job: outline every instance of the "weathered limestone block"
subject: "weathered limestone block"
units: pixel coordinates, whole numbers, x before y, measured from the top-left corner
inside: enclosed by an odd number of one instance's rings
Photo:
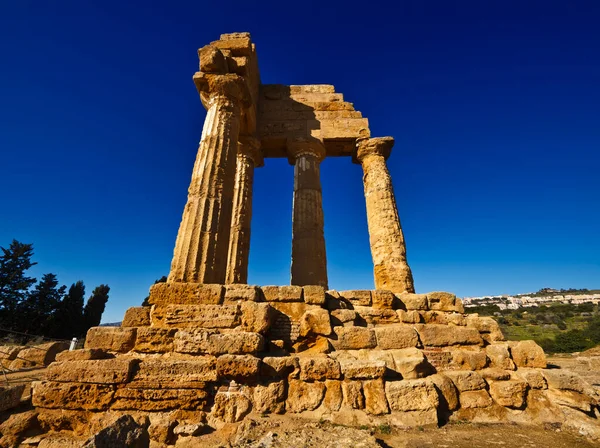
[[[319,335],[327,336],[331,334],[331,326],[329,312],[321,307],[317,309],[311,309],[306,311],[300,319],[300,336]]]
[[[150,325],[150,307],[144,306],[139,307],[132,307],[126,310],[121,326],[122,327],[144,327]]]
[[[203,431],[207,427],[201,423],[184,423],[180,422],[173,430],[174,435],[181,438],[188,437],[193,437],[201,435]]]
[[[237,332],[235,333],[214,334],[209,336],[210,348],[209,353],[214,355],[229,354],[254,354],[263,350],[264,346],[264,337],[257,333],[245,332]]]
[[[481,389],[479,390],[462,391],[459,396],[460,404],[461,408],[469,409],[472,408],[483,408],[491,406],[493,403],[492,399],[486,389]]]
[[[561,369],[546,369],[542,371],[549,389],[555,389],[571,391],[596,397],[598,397],[598,395],[592,387],[578,375],[570,371]]]
[[[326,294],[326,299],[325,308],[331,311],[336,310],[345,309],[349,310],[353,309],[354,305],[352,305],[349,301],[342,297],[338,291],[334,290],[327,290],[325,294]]]
[[[430,310],[439,311],[454,312],[452,311],[463,313],[464,311],[462,306],[462,302],[453,294],[445,292],[431,292],[426,294],[428,299],[428,307]]]
[[[504,341],[505,338],[497,322],[493,318],[489,317],[480,317],[476,314],[472,314],[467,316],[467,326],[469,327],[476,328],[482,335],[482,336],[487,343],[491,343],[499,341]]]
[[[123,353],[132,350],[135,344],[136,334],[136,328],[104,327],[93,327],[88,330],[85,342],[85,348],[90,349],[102,349],[110,351],[119,352]]]
[[[261,289],[257,286],[244,284],[229,284],[225,286],[224,303],[232,303],[240,301],[245,302],[258,302],[262,301],[262,293]]]
[[[365,405],[365,400],[362,389],[362,383],[358,381],[346,381],[341,382],[343,397],[343,406],[353,409],[364,409]]]
[[[423,318],[419,311],[415,310],[397,310],[396,312],[400,321],[403,323],[419,323],[423,322]]]
[[[488,363],[488,359],[485,351],[461,350],[456,350],[452,352],[452,367],[464,370],[480,370],[485,368]]]
[[[174,419],[167,413],[153,413],[149,418],[150,424],[147,429],[150,439],[162,445],[173,444],[176,439],[174,433],[174,428],[178,425],[178,421]]]
[[[451,379],[456,387],[461,393],[467,391],[471,391],[483,389],[486,387],[486,383],[482,377],[478,373],[471,371],[444,371],[443,375]]]
[[[452,348],[444,347],[428,347],[422,350],[427,359],[435,369],[438,373],[446,370],[452,370]]]
[[[258,333],[243,332],[219,333],[213,330],[199,329],[192,330],[181,330],[176,333],[174,343],[174,350],[179,353],[220,355],[223,354],[255,354],[264,349],[264,338]]]
[[[294,352],[299,354],[303,356],[312,356],[316,355],[327,354],[331,352],[333,348],[329,341],[330,340],[323,336],[316,336],[312,335],[306,339],[302,339],[293,344],[292,349]]]
[[[469,314],[466,316],[467,326],[474,328],[483,333],[491,333],[498,330],[499,326],[497,322],[491,317],[485,316],[482,317],[477,314]]]
[[[490,367],[496,367],[501,369],[510,370],[515,370],[515,365],[511,357],[508,343],[497,342],[489,345],[485,347],[486,354],[490,361]]]
[[[428,361],[422,351],[416,348],[405,348],[407,349],[389,350],[387,351],[392,357],[394,363],[394,367],[392,370],[399,374],[404,379],[414,379],[426,377],[434,371],[433,367]]]
[[[61,383],[49,381],[37,381],[32,383],[33,388],[32,397],[32,403],[35,407],[55,409],[90,410],[97,411],[106,410],[112,400],[115,390],[114,385],[94,384]]]
[[[56,357],[56,362],[73,361],[95,360],[109,358],[111,357],[106,350],[100,349],[78,349],[76,350],[66,350],[57,354]]]
[[[252,397],[253,408],[256,413],[273,413],[280,414],[285,412],[286,386],[286,381],[277,381],[266,384],[259,384],[254,387]]]
[[[269,304],[263,303],[256,303],[250,301],[246,302],[243,302],[240,307],[241,311],[241,329],[245,331],[264,334],[269,330],[273,322],[274,316],[273,308]]]
[[[210,353],[211,349],[210,337],[216,334],[218,330],[213,330],[201,328],[194,329],[190,329],[184,330],[180,330],[175,333],[173,344],[174,351],[178,353],[199,354],[206,353]]]
[[[536,369],[532,368],[521,368],[516,371],[517,376],[527,382],[527,383],[531,389],[547,389],[547,384],[543,374],[541,370]]]
[[[173,351],[173,342],[177,329],[167,328],[147,327],[137,328],[136,340],[133,350],[137,352],[146,353],[164,353]]]
[[[388,309],[377,309],[370,307],[358,306],[354,306],[354,309],[358,315],[360,319],[364,320],[369,326],[387,325],[388,324],[400,323],[400,321],[396,312],[396,311]]]
[[[24,412],[14,413],[4,420],[0,425],[0,434],[3,434],[0,438],[0,446],[7,447],[17,447],[25,445],[20,445],[20,441],[27,435],[30,434],[38,428],[38,412],[34,410]],[[25,385],[11,387],[16,391],[21,388],[21,393],[17,394],[17,399],[15,406],[19,404],[22,393]],[[14,407],[6,408],[4,405],[0,405],[0,409],[5,410]],[[6,402],[2,401],[3,404]]]
[[[542,348],[538,344],[531,340],[526,341],[510,342],[509,344],[512,357],[517,367],[546,368],[547,364],[545,354]]]
[[[239,392],[218,392],[215,397],[215,402],[212,411],[213,416],[227,423],[234,423],[242,420],[252,409],[252,405],[249,399]]]
[[[303,357],[299,358],[300,372],[300,380],[305,381],[318,381],[328,379],[337,379],[341,378],[341,373],[340,364],[335,360],[322,355],[318,357]]]
[[[20,351],[27,347],[23,346],[15,346],[5,345],[0,347],[0,363],[3,367],[8,368],[11,362],[16,359]]]
[[[421,311],[420,313],[423,319],[426,324],[437,324],[448,325],[448,319],[447,317],[448,313],[440,311]]]
[[[233,328],[240,325],[241,321],[240,305],[169,305],[153,306],[151,313],[152,326],[163,327],[188,328],[190,327],[213,328]]]
[[[381,309],[392,310],[398,307],[399,304],[397,299],[393,292],[385,290],[372,290],[372,304],[373,308],[377,309]]]
[[[224,54],[215,46],[210,44],[203,47],[198,50],[199,62],[199,69],[206,73],[227,73],[227,64]]]
[[[79,434],[83,433],[87,433],[87,426],[89,423],[89,418],[90,414],[88,411],[78,410],[59,409],[41,408],[37,408],[38,414],[37,419],[43,431],[72,431]],[[63,448],[60,446],[55,448]]]
[[[477,372],[489,383],[491,381],[505,381],[511,379],[511,372],[507,370],[500,369],[498,368],[493,367],[489,368],[485,368]]]
[[[18,370],[31,367],[41,367],[46,366],[53,362],[59,352],[69,349],[69,344],[65,342],[51,342],[24,349],[19,351],[17,356],[9,365],[9,370]]]
[[[525,404],[525,399],[527,388],[527,383],[519,380],[510,380],[506,381],[495,381],[490,384],[490,395],[499,405],[512,408],[521,409]]]
[[[458,313],[448,313],[450,314],[446,314],[446,318],[447,322],[449,325],[462,326],[466,326],[467,322],[467,320],[464,314]]]
[[[261,363],[260,359],[250,355],[222,355],[217,360],[217,372],[219,377],[237,381],[239,382],[254,381],[257,377],[259,375]]]
[[[340,291],[339,293],[341,297],[348,301],[355,306],[372,306],[372,294],[370,290],[348,290],[346,291]]]
[[[303,302],[303,292],[302,287],[293,285],[289,285],[287,286],[263,286],[262,289],[266,302]]]
[[[407,411],[423,411],[435,409],[439,406],[439,400],[438,395],[432,382],[426,379],[416,379],[414,380],[392,381],[386,382],[385,387],[387,400],[392,411],[406,412]]]
[[[208,284],[188,282],[167,282],[163,283],[157,283],[150,287],[150,292],[149,303],[153,305],[207,305],[211,304],[215,305],[223,303],[225,290],[222,284]]]
[[[201,410],[206,409],[209,401],[209,395],[204,389],[151,389],[119,388],[114,395],[114,401],[110,409],[121,410],[134,410],[152,412],[156,412],[174,410]]]
[[[440,347],[458,345],[483,345],[483,341],[478,331],[473,328],[452,326],[432,324],[416,324],[415,327],[419,333],[420,339],[424,346]]]
[[[18,385],[4,387],[0,387],[0,412],[7,411],[5,410],[11,409],[19,405],[25,388],[24,384]]]
[[[213,357],[198,357],[192,360],[174,360],[155,358],[153,359],[149,358],[143,359],[130,384],[131,388],[142,388],[157,389],[161,388],[172,389],[198,389],[205,388],[207,382],[215,382],[218,378],[216,366],[216,359]]]
[[[375,348],[377,344],[375,333],[372,329],[361,327],[334,327],[334,332],[337,339],[332,339],[331,341],[336,350],[350,350],[371,348]]]
[[[341,370],[345,379],[352,379],[356,380],[361,379],[372,379],[383,378],[386,371],[386,365],[384,361],[368,361],[359,360],[355,361],[344,361],[340,362]]]
[[[318,285],[304,285],[303,288],[303,295],[305,303],[323,306],[326,302],[325,290],[322,286]]]
[[[375,332],[377,341],[377,347],[380,349],[401,349],[420,346],[418,332],[411,325],[396,324],[394,325],[388,325],[375,328]]]
[[[548,389],[545,393],[549,401],[550,401],[555,405],[563,406],[588,413],[588,414],[594,412],[594,407],[597,407],[598,402],[588,395],[568,390]]]
[[[354,326],[355,321],[357,317],[356,311],[347,309],[338,309],[331,311],[331,321],[332,325],[337,326]]]
[[[377,415],[381,415],[389,413],[389,408],[386,397],[384,384],[382,379],[375,379],[363,382],[363,390],[365,401],[365,409],[368,414]]]
[[[266,357],[262,359],[261,369],[260,373],[261,377],[273,377],[286,378],[291,375],[297,378],[299,375],[300,369],[299,360],[297,357],[287,356],[281,357]],[[296,375],[293,375],[295,371]]]
[[[427,377],[435,386],[439,392],[438,395],[440,400],[440,404],[443,408],[447,408],[450,412],[458,409],[459,405],[458,392],[452,380],[446,376],[440,374],[437,374]]]
[[[273,320],[268,335],[270,340],[282,340],[288,343],[294,343],[300,337],[300,319],[306,311],[313,309],[319,309],[319,306],[307,304],[303,302],[269,302],[273,309]]]
[[[291,379],[289,382],[287,399],[286,404],[286,410],[297,413],[303,411],[316,409],[322,403],[325,393],[325,384],[322,382],[315,382],[309,383],[298,380]]]
[[[407,310],[420,310],[425,311],[429,310],[428,303],[428,298],[426,294],[418,294],[405,292],[400,294],[396,294],[397,298],[399,299],[403,306]]]
[[[343,400],[343,395],[341,381],[337,380],[325,380],[326,391],[322,403],[323,407],[328,410],[332,412],[339,411]]]
[[[69,361],[58,363],[52,363],[48,368],[46,374],[46,379],[50,381],[61,382],[92,383],[105,384],[116,384],[127,383],[130,379],[134,368],[137,363],[134,359],[116,359],[75,361]]]

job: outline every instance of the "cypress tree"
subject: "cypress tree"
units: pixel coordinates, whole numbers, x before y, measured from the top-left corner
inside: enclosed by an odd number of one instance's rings
[[[58,338],[67,339],[82,336],[84,330],[83,313],[85,286],[81,280],[71,285],[68,292],[63,298],[57,310],[56,317],[54,321],[54,336]]]
[[[18,318],[17,313],[19,307],[26,298],[28,289],[36,282],[36,278],[28,277],[24,274],[29,268],[36,264],[30,260],[33,255],[33,246],[30,244],[26,244],[13,240],[8,248],[0,247],[2,253],[0,256],[0,326],[9,329],[18,330],[18,322],[22,320]]]
[[[110,288],[108,285],[100,285],[94,289],[86,304],[83,312],[84,328],[84,335],[90,327],[99,326],[107,301],[108,301]]]
[[[58,286],[58,281],[55,274],[48,273],[44,275],[34,289],[29,292],[21,307],[22,312],[20,313],[23,318],[20,331],[28,333],[49,336],[52,332],[52,323],[55,318],[61,303],[61,299],[65,293],[66,286]]]

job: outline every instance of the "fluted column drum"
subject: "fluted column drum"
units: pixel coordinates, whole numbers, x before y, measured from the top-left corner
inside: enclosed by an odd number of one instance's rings
[[[187,200],[177,238],[168,282],[225,283],[230,234],[236,163],[236,155],[245,86],[244,82],[238,75],[205,75],[201,73],[202,78],[195,80],[199,90],[209,98],[205,102],[208,110],[204,125],[200,145],[194,166]]]
[[[231,229],[226,280],[226,284],[241,283],[247,283],[250,245],[252,210],[252,197],[254,173],[255,167],[263,166],[263,160],[260,150],[260,141],[253,137],[247,136],[239,137],[237,157],[237,167],[235,180]]]
[[[291,285],[319,285],[328,288],[327,268],[324,229],[324,220],[320,176],[320,164],[325,156],[325,150],[322,142],[315,140],[296,140],[288,142],[288,156],[290,161],[294,166],[294,192],[291,277]]]
[[[407,262],[405,241],[399,217],[391,179],[386,163],[394,143],[394,139],[390,137],[366,139],[358,142],[355,157],[355,162],[360,163],[363,169],[363,177],[370,245],[374,267],[375,288],[399,293],[404,292],[414,293],[414,284],[411,270]]]

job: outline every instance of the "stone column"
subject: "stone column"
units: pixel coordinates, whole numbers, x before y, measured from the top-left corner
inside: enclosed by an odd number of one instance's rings
[[[320,164],[325,156],[325,149],[322,142],[316,139],[305,139],[288,141],[287,150],[290,163],[294,165],[294,190],[291,278],[291,285],[321,285],[327,290],[328,286],[325,242],[324,235],[324,222],[320,176]]]
[[[249,97],[246,84],[241,76],[230,74],[208,74],[199,72],[193,77],[207,111],[200,144],[194,166],[186,204],[178,233],[168,282],[225,283],[230,234],[235,172],[236,168],[236,153],[242,110],[248,105]]]
[[[231,235],[229,247],[226,284],[239,283],[247,283],[248,266],[250,243],[252,208],[252,195],[254,168],[263,166],[263,159],[260,149],[260,141],[254,137],[246,136],[241,136],[238,143],[237,164],[233,202],[233,208],[231,226]]]
[[[406,258],[406,249],[390,175],[386,163],[395,140],[389,137],[360,140],[357,144],[357,149],[354,155],[354,162],[362,165],[364,175],[363,179],[371,250],[374,266],[375,288],[389,290],[397,293],[406,292],[414,293],[414,287],[412,274]]]

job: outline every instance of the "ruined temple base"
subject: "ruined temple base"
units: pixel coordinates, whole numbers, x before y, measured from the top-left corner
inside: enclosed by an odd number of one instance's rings
[[[162,283],[151,287],[150,307],[129,308],[121,327],[96,327],[89,330],[84,349],[61,353],[49,367],[46,380],[33,385],[33,404],[39,413],[38,420],[45,432],[67,431],[80,439],[92,436],[125,414],[131,415],[156,444],[172,444],[190,439],[205,438],[215,430],[228,431],[234,426],[275,413],[357,427],[436,427],[452,421],[532,423],[558,425],[600,440],[598,395],[595,389],[572,372],[547,368],[544,351],[532,341],[506,342],[494,319],[465,314],[460,300],[450,293],[394,294],[388,291],[325,291],[320,286],[293,286],[205,285],[185,283]]]

